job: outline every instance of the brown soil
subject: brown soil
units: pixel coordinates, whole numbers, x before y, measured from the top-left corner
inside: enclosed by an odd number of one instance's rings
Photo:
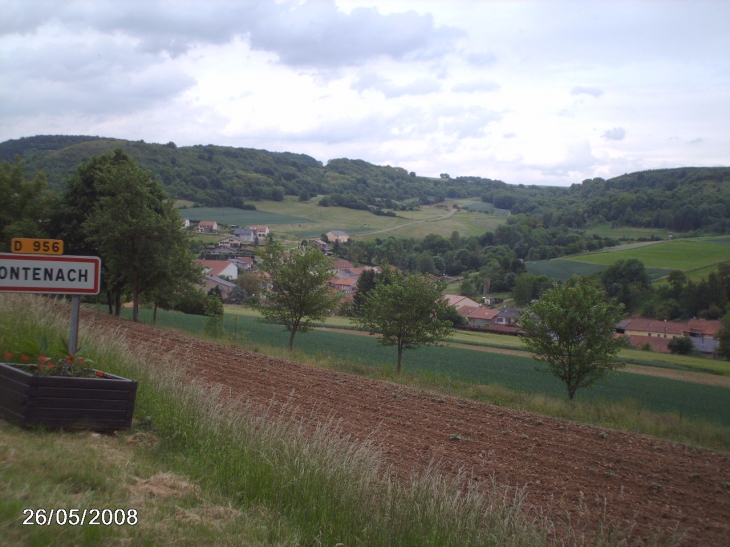
[[[198,340],[185,335],[96,314],[84,313],[84,321],[125,334],[134,345],[147,347],[186,366],[193,377],[224,387],[226,396],[241,397],[255,404],[291,405],[301,416],[323,421],[333,418],[340,422],[342,431],[356,441],[369,438],[381,449],[387,461],[404,477],[437,461],[444,472],[466,471],[477,481],[489,486],[493,479],[500,484],[526,489],[529,506],[558,515],[569,515],[572,525],[594,525],[598,517],[623,529],[634,523],[632,537],[645,537],[657,531],[667,536],[678,530],[684,534],[682,545],[730,546],[730,455],[664,442],[636,434],[610,430],[515,411],[462,399],[438,396],[419,390],[323,369]]]

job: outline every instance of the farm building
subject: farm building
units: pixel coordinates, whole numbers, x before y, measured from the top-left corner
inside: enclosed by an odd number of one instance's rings
[[[349,235],[343,231],[334,230],[326,233],[326,236],[329,242],[333,243],[337,242],[342,243],[346,243],[349,239]]]
[[[225,260],[224,261],[218,260],[200,260],[199,262],[205,270],[207,275],[210,275],[218,277],[227,277],[235,280],[238,276],[238,268],[231,261]]]
[[[357,290],[357,286],[358,278],[334,278],[329,281],[330,285],[335,289],[343,293],[344,296],[349,296],[354,294]]]
[[[197,229],[199,233],[208,232],[213,232],[219,230],[219,226],[216,221],[200,221],[198,225],[198,229]]]
[[[470,327],[487,327],[491,326],[494,319],[501,310],[484,307],[479,307],[467,316],[467,320]]]
[[[236,286],[234,283],[213,275],[206,275],[205,280],[205,287],[206,293],[213,289],[217,287],[220,291],[222,300],[225,301],[230,295],[233,290]]]
[[[452,306],[458,310],[462,307],[467,306],[474,308],[478,308],[480,304],[465,296],[447,294],[443,298],[447,301],[448,305]]]

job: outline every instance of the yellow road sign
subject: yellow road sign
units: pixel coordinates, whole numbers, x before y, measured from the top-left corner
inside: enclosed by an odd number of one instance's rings
[[[13,253],[32,254],[59,255],[63,254],[64,245],[62,240],[23,238],[13,238],[11,242],[11,249]]]

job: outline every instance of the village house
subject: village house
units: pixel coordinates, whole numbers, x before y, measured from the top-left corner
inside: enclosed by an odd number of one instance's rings
[[[270,232],[268,226],[250,226],[250,228],[261,243],[267,237],[268,237]]]
[[[353,295],[357,290],[357,286],[358,278],[342,278],[336,277],[329,281],[330,286],[339,291],[346,297]]]
[[[349,240],[349,236],[346,232],[342,231],[334,230],[335,231],[330,231],[325,234],[329,242],[332,243],[338,242],[341,243],[345,243]]]
[[[235,265],[239,271],[249,271],[253,268],[254,264],[254,259],[250,257],[240,257],[236,258],[233,258],[229,261]]]
[[[327,253],[328,251],[328,244],[321,239],[317,238],[312,240],[312,242],[316,244],[320,251]]]
[[[501,310],[494,316],[492,324],[500,326],[516,326],[519,320],[520,314],[520,309],[512,307],[510,308],[506,307]]]
[[[218,277],[226,277],[235,280],[238,276],[238,268],[231,261],[225,260],[199,260],[198,262],[202,265],[205,271],[206,275],[210,275]]]
[[[339,259],[334,261],[333,261],[332,265],[336,275],[340,274],[346,270],[353,268],[353,264],[345,259]]]
[[[458,310],[463,307],[467,306],[475,309],[479,307],[479,303],[465,296],[447,294],[443,298],[447,301],[448,305],[452,306]]]
[[[234,283],[216,276],[209,274],[205,276],[205,291],[209,292],[217,287],[221,293],[221,298],[224,302],[228,298],[233,290],[236,286]]]
[[[200,221],[198,225],[197,231],[200,233],[209,232],[216,232],[219,230],[219,226],[216,221]]]
[[[470,327],[490,327],[495,318],[500,311],[501,310],[484,307],[482,306],[473,311],[467,316],[467,320]]]
[[[688,323],[683,323],[671,321],[664,321],[639,317],[632,317],[619,322],[617,326],[617,332],[631,336],[635,336],[656,337],[668,339],[683,336],[688,327]]]
[[[241,244],[253,244],[257,236],[252,228],[236,228],[233,235]]]

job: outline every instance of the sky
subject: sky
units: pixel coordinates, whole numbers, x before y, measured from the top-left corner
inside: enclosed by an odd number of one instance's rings
[[[376,164],[402,167],[423,176],[481,176],[511,183],[565,186],[595,177],[608,178],[639,170],[691,166],[730,166],[730,1],[596,0],[487,1],[346,0],[72,1],[0,0],[0,141],[42,134],[92,135],[182,145],[211,144],[307,154],[323,162],[337,158],[361,159]]]

